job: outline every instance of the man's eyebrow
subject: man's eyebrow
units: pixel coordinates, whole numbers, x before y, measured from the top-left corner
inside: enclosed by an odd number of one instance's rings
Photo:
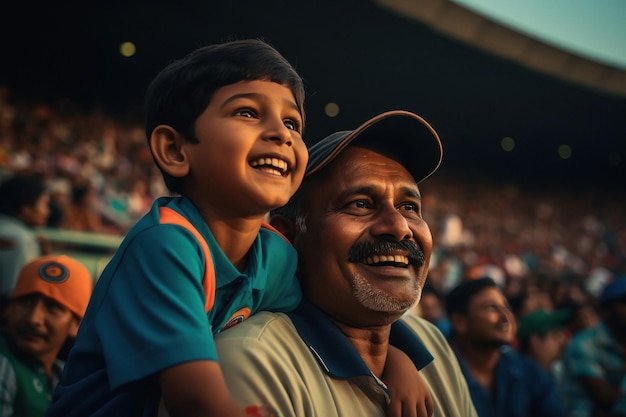
[[[339,194],[338,199],[344,199],[354,195],[374,195],[377,191],[377,187],[368,185],[359,185],[352,187],[348,188]],[[408,197],[414,198],[421,201],[421,196],[418,189],[408,186],[404,186],[400,188],[402,194]]]
[[[419,191],[419,189],[407,186],[401,187],[401,191],[406,195],[412,197],[421,201],[421,195]]]
[[[261,100],[268,96],[264,94],[256,93],[241,93],[231,96],[223,102],[220,108],[223,108],[231,102],[240,99],[252,99]],[[300,113],[300,110],[295,101],[285,99],[284,101],[287,105]]]

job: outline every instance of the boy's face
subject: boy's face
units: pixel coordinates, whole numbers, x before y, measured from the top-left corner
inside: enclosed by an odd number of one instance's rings
[[[301,183],[308,160],[308,152],[302,138],[302,117],[298,109],[292,92],[288,87],[274,82],[257,80],[239,82],[218,89],[206,109],[196,121],[195,131],[199,144],[186,143],[190,166],[189,180],[186,187],[187,194],[200,209],[217,210],[234,217],[251,216],[261,214],[285,204],[295,192]]]

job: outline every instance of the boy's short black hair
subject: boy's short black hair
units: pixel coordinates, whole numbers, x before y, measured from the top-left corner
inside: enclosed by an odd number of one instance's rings
[[[197,144],[194,128],[196,120],[207,107],[214,94],[219,88],[242,81],[267,80],[288,86],[293,93],[299,110],[304,121],[304,88],[303,81],[291,64],[275,49],[264,41],[256,39],[246,39],[205,46],[170,64],[157,74],[148,87],[146,95],[146,122],[145,127],[148,141],[154,128],[162,124],[168,125],[177,130],[187,140]],[[182,179],[168,176],[159,166],[167,187],[173,192],[180,193],[182,186]]]
[[[446,311],[449,318],[455,313],[463,315],[467,315],[471,299],[478,293],[487,288],[499,288],[493,279],[486,277],[464,281],[450,291],[446,298]]]
[[[23,207],[33,206],[46,190],[44,182],[39,177],[17,174],[4,180],[0,185],[0,213],[10,216],[17,216]]]

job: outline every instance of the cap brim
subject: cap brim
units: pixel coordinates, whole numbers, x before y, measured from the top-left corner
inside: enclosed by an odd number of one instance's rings
[[[416,182],[420,182],[432,174],[440,165],[443,153],[440,139],[436,132],[426,121],[416,114],[406,111],[396,110],[380,114],[369,120],[353,131],[343,131],[334,133],[323,139],[309,148],[309,161],[307,166],[306,175],[310,175],[317,172],[329,163],[344,149],[350,145],[361,147],[375,151],[395,160],[405,167],[414,178]]]

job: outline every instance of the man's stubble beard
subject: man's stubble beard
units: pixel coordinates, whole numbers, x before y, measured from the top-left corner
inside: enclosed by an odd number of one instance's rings
[[[417,280],[414,282],[413,287],[408,295],[403,299],[399,299],[392,296],[383,291],[372,286],[362,275],[357,273],[352,282],[352,286],[355,297],[361,305],[374,311],[385,312],[403,312],[407,310],[417,303],[421,297],[422,287]]]

